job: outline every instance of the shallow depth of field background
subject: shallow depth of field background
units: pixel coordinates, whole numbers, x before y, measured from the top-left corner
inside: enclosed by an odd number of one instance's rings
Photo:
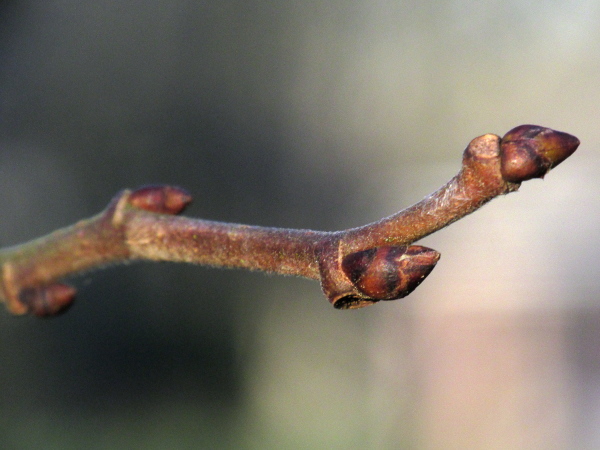
[[[463,149],[473,137],[490,132],[500,134],[527,122],[571,132],[583,142],[577,153],[545,178],[524,183],[519,192],[496,200],[471,216],[420,242],[443,253],[440,262],[424,284],[408,298],[356,311],[334,311],[314,281],[185,265],[140,263],[77,276],[78,302],[65,316],[47,321],[0,312],[0,445],[4,448],[558,448],[600,447],[600,337],[599,202],[600,6],[597,2],[445,1],[196,1],[96,2],[7,0],[0,3],[0,240],[2,247],[26,241],[99,212],[120,188],[167,182],[188,188],[196,200],[186,214],[209,219],[272,226],[333,230],[362,225],[415,203],[457,173]]]

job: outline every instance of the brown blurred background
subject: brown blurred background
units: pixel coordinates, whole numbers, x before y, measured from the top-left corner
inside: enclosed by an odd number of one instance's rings
[[[600,340],[599,199],[600,5],[594,2],[448,1],[435,2],[343,1],[288,2],[244,0],[196,1],[96,2],[3,0],[0,6],[0,244],[18,244],[99,212],[119,189],[150,183],[172,183],[189,189],[196,201],[186,214],[210,219],[273,226],[335,230],[367,223],[414,203],[447,181],[459,169],[462,150],[472,138],[490,131],[501,135],[518,124],[533,123],[573,133],[583,141],[577,153],[543,180],[527,181],[518,193],[498,199],[471,216],[421,242],[440,251],[443,258],[425,283],[407,299],[356,311],[334,311],[313,281],[173,264],[135,264],[76,277],[79,294],[76,306],[59,319],[17,318],[0,313],[0,445],[4,448],[415,448],[419,449],[600,448]]]

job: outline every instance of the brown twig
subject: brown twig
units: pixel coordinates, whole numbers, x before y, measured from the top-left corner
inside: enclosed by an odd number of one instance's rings
[[[169,186],[151,186],[119,193],[101,214],[28,243],[0,251],[1,282],[0,295],[10,311],[15,314],[32,313],[41,316],[53,315],[63,311],[72,303],[76,289],[56,281],[69,275],[92,268],[130,260],[176,261],[226,267],[235,267],[294,275],[320,280],[324,293],[337,309],[361,308],[379,301],[402,298],[412,292],[432,270],[440,256],[435,250],[411,244],[470,213],[495,197],[517,190],[521,182],[534,177],[541,177],[573,153],[579,145],[578,139],[568,134],[532,125],[523,125],[510,131],[503,138],[490,134],[473,139],[465,151],[461,171],[444,186],[418,203],[394,215],[361,227],[337,232],[267,228],[208,221],[177,216],[192,199],[183,189]]]

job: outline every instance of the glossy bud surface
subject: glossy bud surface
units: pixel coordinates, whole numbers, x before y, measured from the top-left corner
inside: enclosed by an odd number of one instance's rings
[[[440,256],[438,252],[429,248],[421,246],[398,247],[394,246],[387,246],[360,251],[346,256],[342,262],[342,269],[357,289],[374,300],[393,300],[405,297],[415,289],[434,268]]]
[[[519,183],[534,178],[541,178],[552,168],[558,165],[575,152],[580,143],[576,137],[566,133],[534,125],[522,125],[509,131],[501,140],[501,172],[504,180],[515,183]]]

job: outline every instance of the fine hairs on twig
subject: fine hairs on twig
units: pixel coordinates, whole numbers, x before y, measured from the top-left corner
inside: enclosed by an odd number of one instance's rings
[[[534,125],[522,125],[511,130],[504,137],[488,134],[473,139],[464,152],[461,171],[445,185],[416,204],[393,215],[361,227],[335,232],[271,228],[216,222],[178,216],[191,201],[191,196],[182,188],[160,185],[119,192],[101,214],[25,244],[0,250],[0,297],[10,312],[17,315],[29,313],[39,316],[51,316],[65,311],[73,302],[77,290],[59,280],[79,272],[129,260],[175,261],[223,267],[234,267],[307,277],[320,281],[324,293],[336,309],[360,308],[384,300],[395,300],[409,295],[434,268],[440,257],[437,251],[413,243],[474,211],[495,197],[515,191],[524,180],[542,177],[572,154],[580,144],[573,135]]]

